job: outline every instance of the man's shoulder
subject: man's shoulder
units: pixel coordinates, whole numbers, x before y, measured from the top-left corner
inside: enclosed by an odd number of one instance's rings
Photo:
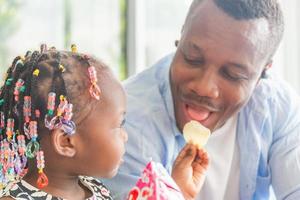
[[[150,122],[154,118],[165,116],[167,115],[167,110],[165,102],[165,96],[170,95],[169,90],[169,73],[170,65],[173,55],[169,55],[160,60],[156,64],[140,73],[130,78],[124,82],[124,87],[126,92],[127,98],[127,102],[126,121],[134,126],[144,126]]]
[[[273,76],[265,79],[261,79],[253,93],[250,102],[253,101],[258,101],[258,103],[266,102],[268,104],[272,106],[280,106],[284,105],[295,106],[300,103],[299,102],[299,98],[300,98],[296,91],[285,81],[282,79],[275,76]]]
[[[165,92],[167,87],[169,87],[169,82],[168,78],[170,63],[173,55],[168,55],[170,56],[165,57],[156,63],[156,64],[140,73],[131,77],[127,80],[122,83],[125,89],[127,97],[127,112],[129,115],[133,112],[136,117],[137,115],[140,117],[147,115],[150,112],[152,112],[164,106],[163,100],[163,96]]]
[[[249,101],[243,109],[243,113],[249,118],[249,115],[255,116],[255,119],[268,119],[269,124],[272,130],[281,130],[282,128],[293,127],[300,127],[300,98],[296,91],[285,81],[280,78],[276,77],[271,77],[269,78],[260,80]]]
[[[147,92],[147,89],[151,87],[157,87],[161,82],[165,80],[166,76],[168,73],[171,62],[173,58],[173,54],[171,54],[166,56],[159,60],[159,61],[149,68],[137,74],[132,76],[123,82],[123,85],[127,93],[132,94],[130,93],[134,94],[134,92],[141,92],[139,91]]]

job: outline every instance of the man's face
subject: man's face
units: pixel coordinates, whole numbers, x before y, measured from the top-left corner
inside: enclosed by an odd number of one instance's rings
[[[195,10],[185,24],[176,54],[172,63],[170,72],[171,88],[174,101],[175,115],[178,128],[182,131],[184,124],[191,120],[195,120],[212,130],[219,128],[234,114],[238,112],[248,101],[258,81],[263,70],[267,63],[269,55],[266,55],[265,44],[266,39],[269,35],[268,23],[265,19],[248,21],[244,20],[236,20],[230,17],[214,5],[213,1],[203,1]]]

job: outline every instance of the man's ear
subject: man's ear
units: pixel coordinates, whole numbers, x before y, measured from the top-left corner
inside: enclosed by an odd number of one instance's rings
[[[267,78],[267,71],[272,67],[273,61],[274,60],[270,60],[265,66],[262,72],[261,77],[262,78]]]
[[[61,129],[56,129],[51,132],[51,141],[53,145],[55,152],[62,156],[70,157],[70,158],[75,156],[76,152],[75,143],[75,138],[70,136],[70,135],[65,134]]]

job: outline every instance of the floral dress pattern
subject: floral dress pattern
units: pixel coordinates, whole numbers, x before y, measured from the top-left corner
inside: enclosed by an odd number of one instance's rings
[[[0,197],[6,196],[11,197],[16,200],[66,200],[66,199],[55,197],[40,190],[31,185],[25,181],[21,180],[17,182],[12,182],[7,185],[1,192],[0,190]],[[96,179],[90,177],[86,177],[80,176],[80,182],[85,186],[92,192],[93,196],[92,196],[85,200],[112,200],[112,198],[110,194],[110,191],[100,182]]]

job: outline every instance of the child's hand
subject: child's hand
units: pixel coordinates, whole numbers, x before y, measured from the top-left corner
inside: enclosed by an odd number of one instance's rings
[[[183,194],[186,199],[194,199],[201,189],[205,179],[205,173],[209,164],[209,158],[207,152],[203,149],[198,149],[195,145],[191,144],[187,144],[181,151],[177,157],[173,165],[172,177],[175,181],[181,190]]]

